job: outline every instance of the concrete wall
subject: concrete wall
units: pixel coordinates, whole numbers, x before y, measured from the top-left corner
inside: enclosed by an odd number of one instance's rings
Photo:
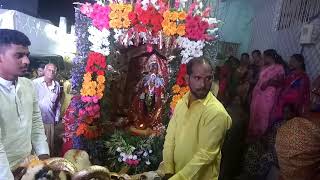
[[[251,0],[255,11],[254,19],[252,21],[252,31],[250,41],[249,50],[258,49],[262,51],[266,49],[271,48],[275,49],[287,60],[293,54],[302,52],[306,59],[307,71],[312,79],[313,79],[320,74],[320,42],[314,45],[302,46],[299,44],[301,29],[301,24],[282,30],[277,30],[275,26],[278,20],[277,16],[280,11],[279,7],[280,0]],[[313,23],[320,24],[320,19],[319,17],[312,22]]]
[[[254,14],[252,6],[250,2],[252,0],[226,0],[226,1],[218,3],[217,12],[217,17],[224,22],[224,23],[220,30],[221,40],[228,42],[239,43],[240,45],[239,53],[247,52],[249,46],[250,40],[251,26],[251,22]]]

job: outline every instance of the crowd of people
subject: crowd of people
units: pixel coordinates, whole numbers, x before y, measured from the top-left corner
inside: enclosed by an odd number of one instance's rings
[[[187,74],[185,78],[190,90],[177,104],[167,129],[163,152],[163,162],[160,168],[164,174],[163,179],[179,180],[183,179],[216,180],[242,179],[247,180],[289,180],[318,179],[320,172],[320,125],[319,121],[320,77],[311,84],[305,67],[304,58],[300,53],[292,55],[287,64],[275,50],[269,49],[262,53],[258,50],[253,51],[251,55],[243,53],[239,61],[236,57],[230,57],[222,67],[217,67],[215,73],[209,60],[203,57],[191,59],[187,64]],[[32,80],[22,77],[27,72],[30,62],[28,57],[30,41],[23,33],[14,30],[0,29],[0,101],[3,106],[0,109],[0,179],[14,179],[15,170],[20,162],[33,152],[41,159],[46,159],[55,152],[54,137],[54,125],[59,122],[64,108],[62,98],[61,86],[55,79],[57,67],[50,63],[43,66],[43,74],[39,70],[38,77]],[[67,86],[63,90],[71,90]]]
[[[268,179],[278,179],[279,174],[282,179],[304,179],[312,177],[317,172],[320,165],[320,159],[310,154],[320,150],[318,143],[312,144],[304,143],[302,148],[299,137],[303,135],[289,129],[289,127],[296,126],[293,128],[304,128],[304,126],[298,126],[299,123],[307,123],[309,128],[319,128],[319,123],[313,120],[318,117],[319,107],[319,78],[311,85],[306,69],[303,55],[299,54],[293,54],[287,62],[273,49],[268,49],[262,53],[258,50],[253,51],[250,58],[249,54],[245,53],[242,54],[240,60],[234,57],[230,57],[223,66],[216,69],[218,72],[219,85],[218,98],[228,110],[233,120],[233,125],[225,142],[221,179],[232,179],[237,176],[241,179],[255,179],[259,180]],[[306,129],[299,129],[306,135],[312,136],[309,141],[316,139],[320,135],[318,131],[308,132],[307,126]],[[306,162],[298,164],[292,163],[288,163],[289,158],[292,162],[295,162],[294,158],[301,158],[302,155],[309,156],[305,159]],[[287,146],[283,143],[288,143],[293,137],[299,147]],[[301,169],[308,169],[308,173],[301,176],[296,175]],[[288,157],[288,151],[292,151],[296,153]],[[310,92],[311,86],[314,89]],[[306,159],[311,157],[315,157],[312,159]],[[278,130],[282,132],[277,134]],[[292,117],[295,121],[291,121]]]

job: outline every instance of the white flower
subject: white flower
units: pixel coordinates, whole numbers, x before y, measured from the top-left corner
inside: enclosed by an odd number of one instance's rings
[[[213,28],[215,29],[210,29],[206,31],[210,34],[214,34],[220,29],[218,28]]]
[[[206,18],[205,20],[210,24],[217,24],[219,21],[215,18]]]
[[[151,150],[149,150],[150,155],[153,151]]]
[[[132,159],[135,160],[137,160],[137,156],[135,154]]]
[[[128,159],[132,160],[134,158],[132,157],[134,156],[130,155],[129,154]]]
[[[180,63],[184,64],[188,63],[193,57],[199,57],[203,55],[203,53],[202,49],[203,49],[205,45],[204,41],[192,41],[185,37],[178,37],[177,39],[177,43],[180,48],[182,48],[181,54],[182,56],[182,62]]]
[[[119,146],[116,150],[117,152],[121,152],[121,148]]]
[[[199,4],[199,8],[202,9],[203,7],[203,3],[201,1]]]
[[[123,153],[120,153],[120,156],[123,157],[125,156],[125,153],[121,152]]]
[[[91,25],[88,29],[89,34],[88,40],[93,44],[90,46],[90,50],[95,52],[103,54],[104,56],[108,56],[110,53],[109,47],[110,43],[108,38],[110,35],[110,31],[106,29],[104,29],[101,31],[98,29],[92,26]]]
[[[144,152],[143,155],[144,157],[148,156],[148,152]]]
[[[147,162],[146,160],[146,164],[149,165],[152,163],[148,160]]]
[[[128,159],[125,157],[121,160],[124,162]]]
[[[149,0],[142,0],[141,5],[142,5],[142,9],[146,11],[148,7],[149,3]]]
[[[122,162],[122,158],[119,157],[118,160],[118,162]]]

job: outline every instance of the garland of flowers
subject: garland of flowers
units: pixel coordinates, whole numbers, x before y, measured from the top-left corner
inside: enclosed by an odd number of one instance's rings
[[[91,141],[90,139],[99,137],[102,139],[107,139],[109,144],[105,146],[104,151],[93,152],[92,157],[103,157],[98,155],[105,154],[106,148],[108,152],[104,157],[111,158],[108,164],[113,168],[127,166],[131,169],[133,173],[156,169],[161,159],[161,148],[163,140],[158,137],[154,137],[150,139],[127,135],[124,133],[116,133],[115,136],[107,137],[102,136],[101,123],[98,119],[106,119],[100,110],[102,106],[105,108],[103,99],[105,85],[106,57],[110,54],[109,27],[113,32],[116,43],[122,44],[126,47],[133,45],[137,46],[145,43],[152,44],[158,44],[160,50],[162,47],[171,48],[169,46],[182,48],[178,59],[171,63],[174,68],[171,72],[174,77],[177,76],[176,83],[174,78],[170,78],[170,86],[167,87],[166,91],[169,95],[169,99],[166,103],[164,118],[167,124],[170,115],[179,99],[189,90],[184,79],[186,72],[186,63],[193,57],[198,57],[203,54],[202,50],[205,42],[216,39],[217,27],[216,28],[217,20],[208,16],[208,11],[200,12],[201,7],[198,1],[190,9],[189,14],[182,10],[185,6],[186,0],[175,1],[175,9],[169,10],[169,6],[165,1],[157,0],[137,0],[134,5],[124,4],[122,0],[118,2],[114,1],[107,6],[105,1],[100,1],[92,4],[88,3],[80,5],[80,9],[75,10],[81,12],[84,17],[91,20],[86,22],[79,20],[76,24],[76,32],[81,28],[81,34],[77,32],[78,40],[77,44],[79,56],[74,60],[80,67],[82,64],[81,79],[77,73],[80,68],[74,69],[73,76],[73,85],[80,94],[73,99],[65,117],[67,128],[70,132],[66,138],[68,141],[72,136],[73,142],[73,148],[83,148],[88,150],[88,144],[99,141]],[[134,147],[134,150],[127,151],[126,147]],[[87,59],[85,74],[83,73],[86,60]],[[143,156],[145,152],[149,152],[147,156]],[[150,155],[149,150],[153,151]],[[143,151],[142,156],[139,152]],[[154,146],[149,149],[150,145]],[[92,52],[88,52],[89,48]],[[116,136],[123,138],[116,138]]]
[[[92,19],[92,24],[97,28],[100,30],[107,29],[109,29],[109,19],[110,7],[108,6],[102,5],[98,3],[93,4],[93,5],[89,3],[85,3],[80,7],[80,11],[87,16]]]
[[[128,16],[129,14],[129,12],[131,12],[133,8],[131,4],[125,4],[121,3],[117,4],[118,3],[113,3],[108,6],[111,8],[111,11],[109,15],[110,21],[109,20],[110,28],[120,29],[121,28],[129,28],[131,24]]]
[[[108,56],[110,53],[109,45],[110,45],[109,39],[110,33],[110,31],[106,29],[100,30],[92,26],[91,25],[88,29],[89,34],[88,40],[93,44],[90,46],[90,50],[96,52],[103,54],[104,56]]]
[[[184,37],[178,37],[176,41],[177,41],[178,46],[184,50],[181,51],[182,59],[182,64],[186,64],[190,61],[189,60],[195,57],[200,57],[203,55],[203,51],[202,51],[205,45],[205,42],[203,41],[190,41],[188,38]]]
[[[86,71],[83,78],[84,80],[82,84],[82,89],[80,90],[82,103],[86,104],[78,111],[78,117],[81,121],[76,131],[76,135],[79,136],[83,135],[85,137],[89,139],[96,138],[101,134],[101,130],[96,126],[94,124],[95,120],[100,117],[100,107],[98,103],[103,96],[104,91],[105,87],[105,73],[107,66],[105,56],[99,53],[95,52],[90,52],[88,56]]]
[[[183,36],[185,35],[185,24],[179,22],[185,21],[187,14],[183,11],[170,11],[168,10],[163,13],[163,15],[164,19],[162,23],[163,30],[164,34],[168,36],[172,36],[176,35]]]
[[[142,4],[136,4],[134,11],[129,13],[129,18],[132,24],[135,31],[138,32],[147,32],[151,31],[153,35],[154,34],[157,34],[162,28],[161,24],[163,20],[162,14],[158,13],[160,12],[156,10],[154,6],[150,5],[149,4],[146,10],[144,10],[141,5]]]
[[[174,110],[176,105],[183,96],[189,91],[189,88],[186,83],[185,78],[186,73],[187,75],[186,64],[181,64],[179,70],[178,74],[177,75],[176,83],[172,88],[172,93],[173,95],[172,100],[170,104],[170,107],[172,111]]]
[[[209,24],[209,23],[207,20],[208,17],[209,19],[209,14],[210,8],[207,8],[202,14],[200,10],[201,9],[199,4],[201,4],[196,2],[192,4],[189,10],[188,15],[186,18],[186,37],[187,37],[192,40],[209,40],[213,38],[207,34],[207,30],[213,26],[209,26],[214,24]]]

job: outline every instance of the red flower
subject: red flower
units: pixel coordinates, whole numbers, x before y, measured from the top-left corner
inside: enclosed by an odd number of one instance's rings
[[[88,56],[87,64],[86,69],[87,72],[95,73],[94,72],[99,74],[100,75],[104,75],[104,72],[107,66],[106,62],[106,58],[102,54],[94,52],[90,52]]]
[[[183,86],[185,83],[184,79],[180,78],[177,78],[177,80],[176,84],[180,85],[178,86]]]
[[[128,15],[128,17],[132,24],[134,24],[138,23],[137,16],[134,12],[130,12]]]

